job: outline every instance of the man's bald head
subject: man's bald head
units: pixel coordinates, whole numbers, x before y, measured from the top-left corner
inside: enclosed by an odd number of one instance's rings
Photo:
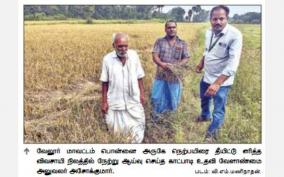
[[[113,36],[113,44],[117,42],[119,40],[124,40],[128,41],[128,35],[125,33],[120,32],[118,33],[114,33]]]
[[[123,58],[126,57],[128,48],[128,35],[124,33],[117,33],[113,35],[113,46],[116,52],[116,53],[118,56]]]

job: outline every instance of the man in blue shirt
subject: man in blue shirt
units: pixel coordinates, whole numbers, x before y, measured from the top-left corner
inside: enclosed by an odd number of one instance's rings
[[[229,7],[220,5],[213,8],[210,13],[210,18],[211,28],[206,32],[205,41],[205,50],[202,58],[196,68],[196,73],[200,73],[204,67],[205,72],[200,83],[200,91],[201,105],[202,113],[197,117],[197,122],[208,121],[212,121],[208,128],[205,139],[208,142],[213,142],[217,139],[218,131],[224,122],[225,106],[229,89],[233,83],[240,59],[242,47],[242,35],[238,29],[228,24]],[[210,106],[210,101],[213,97],[214,109],[211,119]]]

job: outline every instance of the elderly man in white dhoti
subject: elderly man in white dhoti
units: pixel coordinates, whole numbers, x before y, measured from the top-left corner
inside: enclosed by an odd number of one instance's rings
[[[104,56],[103,60],[102,69],[100,80],[102,83],[102,100],[101,109],[105,116],[108,129],[116,134],[125,135],[131,135],[131,143],[141,143],[144,137],[145,121],[145,115],[143,105],[145,100],[143,80],[142,79],[145,75],[139,59],[138,54],[134,50],[128,49],[128,35],[124,33],[117,33],[113,35],[113,45],[114,51],[111,52]]]

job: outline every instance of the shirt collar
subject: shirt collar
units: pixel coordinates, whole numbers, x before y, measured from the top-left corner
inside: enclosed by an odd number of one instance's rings
[[[120,60],[116,53],[115,49],[111,54],[111,57],[114,59]],[[128,61],[128,57],[127,56],[126,61]],[[129,55],[128,51],[127,50],[127,55]]]
[[[180,40],[178,36],[176,36],[176,41],[179,41]],[[167,35],[163,38],[167,40],[168,39]]]
[[[116,51],[115,50],[111,53],[111,57],[114,58],[118,58],[117,54],[116,56]]]
[[[221,30],[221,34],[226,34],[228,30],[229,26],[229,24],[226,24],[226,25],[222,31]]]

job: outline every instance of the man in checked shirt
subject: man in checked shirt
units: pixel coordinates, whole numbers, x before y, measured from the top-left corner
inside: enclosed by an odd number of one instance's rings
[[[216,141],[218,136],[218,132],[224,122],[225,106],[229,90],[233,83],[240,59],[242,47],[242,35],[239,30],[227,23],[229,12],[229,8],[222,5],[220,5],[213,8],[210,13],[210,18],[211,28],[206,32],[205,41],[205,51],[199,63],[196,67],[196,72],[200,74],[204,67],[205,73],[200,82],[201,114],[197,118],[196,122],[211,121],[211,123],[208,128],[205,137],[205,141],[208,143],[212,143]],[[214,107],[212,117],[210,111],[210,100],[213,98]]]
[[[170,111],[176,111],[177,108],[180,101],[182,91],[181,82],[177,76],[171,71],[171,67],[177,65],[183,65],[187,63],[189,59],[189,55],[186,42],[182,40],[176,35],[177,31],[177,25],[175,21],[170,20],[165,23],[165,28],[166,36],[163,37],[156,40],[152,52],[153,60],[157,65],[157,70],[154,82],[152,88],[151,96],[151,100],[153,108],[152,121],[157,122],[161,117],[162,113]]]

